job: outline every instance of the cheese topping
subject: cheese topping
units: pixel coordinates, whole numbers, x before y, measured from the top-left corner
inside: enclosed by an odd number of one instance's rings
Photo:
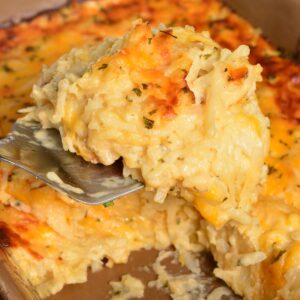
[[[248,64],[249,47],[241,46],[233,52],[227,49],[221,49],[209,36],[206,32],[198,33],[191,27],[160,27],[153,29],[147,24],[137,22],[123,38],[109,38],[95,46],[73,50],[61,58],[53,65],[44,69],[43,74],[33,89],[32,95],[37,105],[36,110],[30,116],[41,122],[45,128],[52,127],[59,129],[65,150],[75,152],[87,160],[95,163],[100,162],[109,166],[122,156],[124,162],[126,175],[131,175],[145,181],[147,189],[156,190],[155,201],[162,202],[170,190],[181,193],[184,198],[195,201],[196,206],[204,217],[217,226],[221,225],[240,214],[239,209],[247,212],[251,203],[256,201],[258,186],[265,176],[264,160],[268,147],[268,122],[259,109],[255,93],[257,81],[261,80],[261,66]],[[209,216],[208,210],[215,210],[215,219]]]
[[[268,175],[256,205],[251,210],[251,218],[237,210],[234,215],[240,222],[232,221],[219,230],[204,222],[188,202],[168,196],[164,204],[160,205],[153,203],[153,195],[138,193],[124,198],[107,208],[101,206],[92,208],[80,205],[57,193],[34,178],[1,162],[0,169],[1,196],[0,215],[1,244],[25,282],[33,287],[42,298],[57,292],[66,284],[86,281],[88,267],[95,271],[102,267],[101,259],[106,256],[110,259],[108,264],[126,262],[130,251],[152,247],[164,250],[172,244],[188,253],[199,253],[202,244],[207,244],[219,266],[214,273],[225,281],[235,292],[250,300],[269,300],[274,299],[299,300],[300,230],[299,214],[300,184],[299,174],[300,164],[300,129],[299,125],[300,71],[299,65],[288,59],[283,58],[251,25],[224,6],[219,0],[159,1],[154,0],[142,1],[128,0],[84,1],[52,13],[39,16],[31,21],[6,29],[0,29],[0,134],[3,138],[11,129],[13,122],[20,117],[19,109],[33,104],[29,95],[33,85],[37,80],[43,64],[51,64],[72,48],[97,42],[108,36],[121,36],[131,27],[132,20],[142,16],[155,26],[161,23],[182,26],[189,24],[195,27],[197,31],[209,30],[212,37],[220,46],[233,50],[244,44],[251,47],[250,61],[263,67],[263,81],[257,85],[257,96],[261,110],[271,119],[271,136],[270,151],[266,161],[269,168]],[[200,208],[205,212],[207,219],[214,221],[224,210],[203,201]],[[242,66],[230,71],[230,77],[237,80],[246,73]],[[263,258],[262,252],[268,257],[260,262]]]

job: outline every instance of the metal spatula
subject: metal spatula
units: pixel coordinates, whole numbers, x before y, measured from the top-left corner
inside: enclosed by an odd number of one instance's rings
[[[91,163],[85,162],[82,158],[63,149],[60,136],[58,131],[54,129],[42,129],[38,123],[32,122],[20,123],[18,122],[14,124],[12,132],[5,138],[0,141],[0,159],[20,167],[59,191],[66,194],[75,200],[89,205],[104,204],[119,197],[138,190],[142,188],[143,184],[134,180],[130,177],[124,178],[122,174],[122,162],[120,161],[110,166],[106,166],[99,164],[95,165]],[[43,139],[39,138],[43,135]]]

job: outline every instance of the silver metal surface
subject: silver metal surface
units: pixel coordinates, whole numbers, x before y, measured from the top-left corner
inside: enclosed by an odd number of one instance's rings
[[[75,200],[91,205],[104,203],[140,189],[144,186],[131,178],[124,178],[122,174],[122,162],[119,161],[110,166],[105,166],[100,164],[94,165],[83,160],[82,158],[63,149],[60,136],[57,130],[53,129],[43,129],[43,135],[47,137],[45,142],[38,138],[36,133],[41,132],[41,128],[39,124],[34,122],[23,124],[16,122],[12,132],[4,139],[0,140],[0,159],[15,165],[27,171],[62,193],[66,194]],[[54,174],[64,182],[60,184],[58,180],[53,180],[49,174]]]

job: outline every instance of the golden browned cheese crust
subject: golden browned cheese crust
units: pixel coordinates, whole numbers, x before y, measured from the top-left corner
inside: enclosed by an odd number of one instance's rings
[[[300,265],[300,245],[298,232],[300,228],[299,216],[300,202],[300,146],[299,120],[300,116],[300,66],[281,56],[246,22],[226,8],[218,0],[196,1],[191,0],[179,1],[139,1],[123,0],[110,5],[109,1],[90,2],[75,5],[47,15],[40,16],[29,22],[4,30],[0,30],[0,133],[2,137],[8,133],[14,120],[21,115],[17,113],[18,109],[32,103],[29,95],[33,82],[35,82],[43,64],[55,61],[59,56],[73,47],[109,36],[119,36],[128,30],[133,19],[140,17],[155,25],[162,23],[169,25],[193,25],[198,31],[209,30],[212,36],[221,46],[234,49],[242,43],[251,46],[251,59],[253,63],[260,63],[263,67],[264,81],[258,86],[258,96],[262,110],[271,118],[271,149],[267,162],[269,166],[269,175],[263,189],[260,199],[253,213],[258,220],[261,232],[256,247],[265,252],[268,258],[260,265],[255,277],[264,284],[262,288],[257,290],[254,299],[274,299],[277,291],[288,285],[288,272]],[[20,210],[18,202],[3,202],[7,203],[1,207],[1,245],[5,248],[24,248],[36,260],[42,260],[46,252],[37,247],[43,238],[38,230],[50,230],[46,221],[42,221],[29,210]],[[31,189],[27,176],[6,176],[12,172],[3,167],[2,182],[10,181],[8,185],[3,184],[2,189],[6,192],[5,197],[13,197],[32,206],[32,195],[37,192]],[[288,298],[281,291],[277,299],[295,300],[297,296]],[[46,191],[38,197],[45,197],[50,189],[43,187]],[[241,290],[242,294],[247,290]]]

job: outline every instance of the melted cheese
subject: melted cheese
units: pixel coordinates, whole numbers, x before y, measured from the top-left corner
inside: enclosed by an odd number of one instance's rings
[[[264,81],[258,85],[257,93],[260,107],[271,119],[271,149],[268,159],[269,173],[258,202],[252,212],[257,221],[245,226],[233,224],[218,231],[204,223],[202,232],[209,231],[210,247],[220,267],[214,273],[223,278],[238,293],[249,299],[272,299],[299,300],[299,294],[299,228],[300,185],[299,176],[299,128],[300,66],[283,58],[245,21],[224,7],[218,0],[204,1],[139,1],[123,0],[119,1],[96,1],[83,3],[45,16],[39,16],[32,21],[12,28],[0,30],[0,133],[2,137],[8,133],[14,120],[22,115],[16,113],[18,109],[33,104],[29,96],[33,84],[37,79],[43,64],[53,63],[59,56],[73,48],[111,36],[121,36],[131,27],[132,19],[141,16],[155,26],[161,23],[181,26],[192,25],[198,31],[209,30],[211,35],[221,46],[234,50],[241,44],[251,46],[250,61],[262,64]],[[66,263],[76,253],[78,261],[87,255],[86,249],[81,249],[78,242],[68,239],[73,234],[69,223],[73,224],[78,220],[78,235],[86,237],[100,249],[93,236],[102,237],[126,236],[128,248],[121,253],[113,253],[110,258],[116,262],[125,261],[130,251],[146,246],[163,248],[170,244],[167,225],[177,243],[181,242],[181,248],[199,250],[199,243],[188,244],[187,234],[178,230],[178,221],[187,217],[181,205],[178,212],[173,204],[172,221],[165,222],[164,212],[149,204],[142,209],[143,197],[132,197],[128,200],[118,202],[113,206],[106,209],[101,206],[88,211],[88,216],[83,219],[87,208],[76,204],[58,195],[54,191],[16,169],[1,163],[1,200],[4,204],[0,209],[1,230],[6,229],[13,242],[8,248],[23,277],[36,287],[41,296],[57,292],[67,282],[85,281],[86,267],[91,264],[94,269],[100,268],[94,253],[90,253],[81,266],[79,273],[73,273],[72,263]],[[238,255],[263,251],[268,256],[263,262],[249,267],[238,265]],[[193,212],[192,233],[198,229],[199,218],[194,210],[190,207]],[[215,211],[211,206],[207,217],[216,220]],[[70,281],[61,281],[61,272],[68,272],[65,277]],[[141,211],[147,216],[145,223],[140,217]],[[129,237],[136,241],[128,244]],[[58,257],[62,250],[63,260]],[[100,227],[98,219],[104,221]],[[105,255],[101,252],[97,259]],[[109,246],[106,253],[111,253]]]
[[[44,71],[38,82],[33,88],[32,95],[37,105],[36,109],[26,117],[40,121],[45,128],[54,127],[60,131],[65,150],[75,152],[86,160],[110,165],[122,156],[127,174],[139,173],[147,188],[156,190],[155,201],[162,202],[170,189],[177,190],[179,194],[193,196],[198,209],[204,217],[219,227],[239,214],[245,213],[257,198],[257,187],[264,179],[266,171],[264,160],[269,145],[268,128],[268,121],[260,112],[255,94],[256,82],[260,80],[260,66],[250,65],[248,61],[249,47],[241,46],[232,52],[227,49],[222,49],[205,33],[196,33],[192,27],[161,27],[152,29],[149,25],[138,21],[121,39],[107,39],[98,45],[88,48],[74,49]],[[215,212],[213,216],[209,214],[208,204]]]

